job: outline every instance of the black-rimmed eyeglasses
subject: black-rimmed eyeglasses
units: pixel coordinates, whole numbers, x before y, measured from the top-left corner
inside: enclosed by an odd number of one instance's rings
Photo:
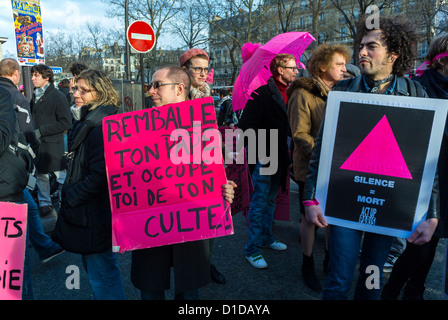
[[[293,67],[285,66],[281,66],[279,67],[286,68],[290,69],[294,72],[299,70],[299,68],[295,66]]]
[[[210,73],[209,72],[208,66],[207,68],[197,67],[190,67],[190,69],[192,69],[194,73],[199,74],[203,72],[206,74]]]
[[[94,90],[82,89],[77,86],[76,86],[72,88],[73,92],[73,93],[78,92],[78,94],[82,96],[83,95],[87,93],[89,93],[93,91]]]
[[[149,91],[152,88],[157,89],[161,87],[161,86],[170,85],[177,85],[181,83],[165,83],[159,82],[155,81],[157,82],[151,83],[149,84],[148,89]]]

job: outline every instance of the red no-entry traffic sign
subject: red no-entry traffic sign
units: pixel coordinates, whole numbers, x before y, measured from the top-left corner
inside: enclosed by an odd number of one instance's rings
[[[133,22],[128,28],[127,33],[127,38],[128,42],[132,48],[138,52],[143,53],[149,52],[154,47],[155,41],[155,34],[153,28],[147,23],[143,21],[138,20]]]

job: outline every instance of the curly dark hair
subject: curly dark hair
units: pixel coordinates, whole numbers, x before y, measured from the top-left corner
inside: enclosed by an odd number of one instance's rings
[[[414,23],[409,22],[404,16],[393,16],[391,17],[380,17],[379,28],[382,32],[382,38],[387,47],[387,52],[399,55],[399,57],[395,60],[392,73],[401,77],[412,68],[416,57],[416,47],[418,39]],[[362,16],[358,22],[357,27],[357,33],[354,45],[358,48],[363,37],[374,29],[368,29],[366,25],[366,16]]]
[[[44,79],[48,79],[49,82],[52,83],[54,82],[54,75],[53,71],[49,66],[41,64],[40,64],[32,66],[30,72],[32,76],[35,73],[41,74],[42,78]]]
[[[72,74],[73,76],[77,76],[83,71],[89,68],[85,65],[80,63],[73,63],[69,70]]]

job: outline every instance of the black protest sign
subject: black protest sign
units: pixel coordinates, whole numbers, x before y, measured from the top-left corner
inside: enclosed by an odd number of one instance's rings
[[[332,154],[328,161],[328,178],[326,182],[325,217],[330,223],[334,222],[354,228],[388,234],[399,233],[408,235],[426,212],[435,171],[435,165],[440,147],[440,138],[444,122],[434,130],[436,111],[430,108],[421,108],[410,105],[406,107],[397,106],[400,100],[391,106],[387,101],[372,101],[372,99],[385,96],[369,94],[370,101],[337,101],[337,110],[334,114],[335,118],[325,120],[334,122],[331,140]],[[422,183],[430,188],[422,195]],[[387,97],[392,100],[398,97]],[[435,134],[439,139],[434,141]],[[438,146],[430,145],[437,142]]]

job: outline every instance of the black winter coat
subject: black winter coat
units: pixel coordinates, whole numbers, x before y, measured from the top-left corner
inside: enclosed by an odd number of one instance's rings
[[[13,102],[18,108],[18,112],[16,113],[19,124],[19,129],[23,132],[27,142],[30,146],[38,159],[39,153],[40,140],[36,136],[33,123],[31,118],[30,103],[26,97],[19,91],[12,81],[6,78],[0,77],[0,86],[6,89],[11,94]]]
[[[140,290],[155,291],[166,290],[170,289],[171,267],[173,267],[174,273],[174,280],[175,294],[200,288],[206,286],[210,281],[209,239],[194,241],[145,249],[136,250],[132,251],[131,280],[134,286]]]
[[[233,123],[233,113],[232,100],[229,98],[222,102],[218,116],[218,126],[231,126],[229,125]]]
[[[286,105],[282,96],[272,76],[268,81],[266,85],[259,87],[252,95],[253,99],[248,101],[238,124],[238,127],[244,131],[248,129],[254,129],[257,137],[257,161],[259,160],[258,155],[258,146],[265,141],[260,139],[258,129],[266,129],[266,153],[272,159],[278,156],[278,167],[277,174],[280,174],[282,178],[282,184],[283,190],[286,186],[286,174],[290,163],[289,158],[288,136],[291,136]],[[278,155],[271,155],[270,132],[271,128],[278,130],[278,139],[274,142],[278,148]],[[263,167],[271,165],[270,162]]]
[[[111,248],[112,244],[112,222],[104,153],[104,146],[102,130],[102,121],[104,117],[115,114],[118,108],[112,106],[100,106],[90,112],[86,106],[82,109],[80,120],[74,122],[68,137],[69,155],[69,165],[65,182],[62,191],[62,202],[53,236],[54,241],[58,243],[67,251],[83,254],[101,253]]]
[[[0,88],[0,201],[19,202],[23,202],[23,190],[25,189],[28,179],[25,163],[19,160],[19,159],[10,149],[10,145],[15,143],[16,144],[18,140],[18,124],[10,93],[5,88]]]
[[[442,238],[448,238],[448,123],[446,123],[440,151],[438,166],[440,201],[440,216],[438,224],[434,234],[434,236]],[[421,77],[414,77],[413,79],[422,84],[430,98],[443,99],[448,99],[448,93],[439,86],[429,70],[425,71]]]
[[[37,170],[41,173],[47,173],[66,169],[66,162],[63,155],[65,150],[63,134],[70,129],[72,122],[72,118],[69,104],[65,96],[50,83],[43,96],[36,103],[34,94],[31,100],[30,105],[34,124],[34,128],[39,130],[41,143],[40,148],[40,155],[39,160],[36,166]]]

